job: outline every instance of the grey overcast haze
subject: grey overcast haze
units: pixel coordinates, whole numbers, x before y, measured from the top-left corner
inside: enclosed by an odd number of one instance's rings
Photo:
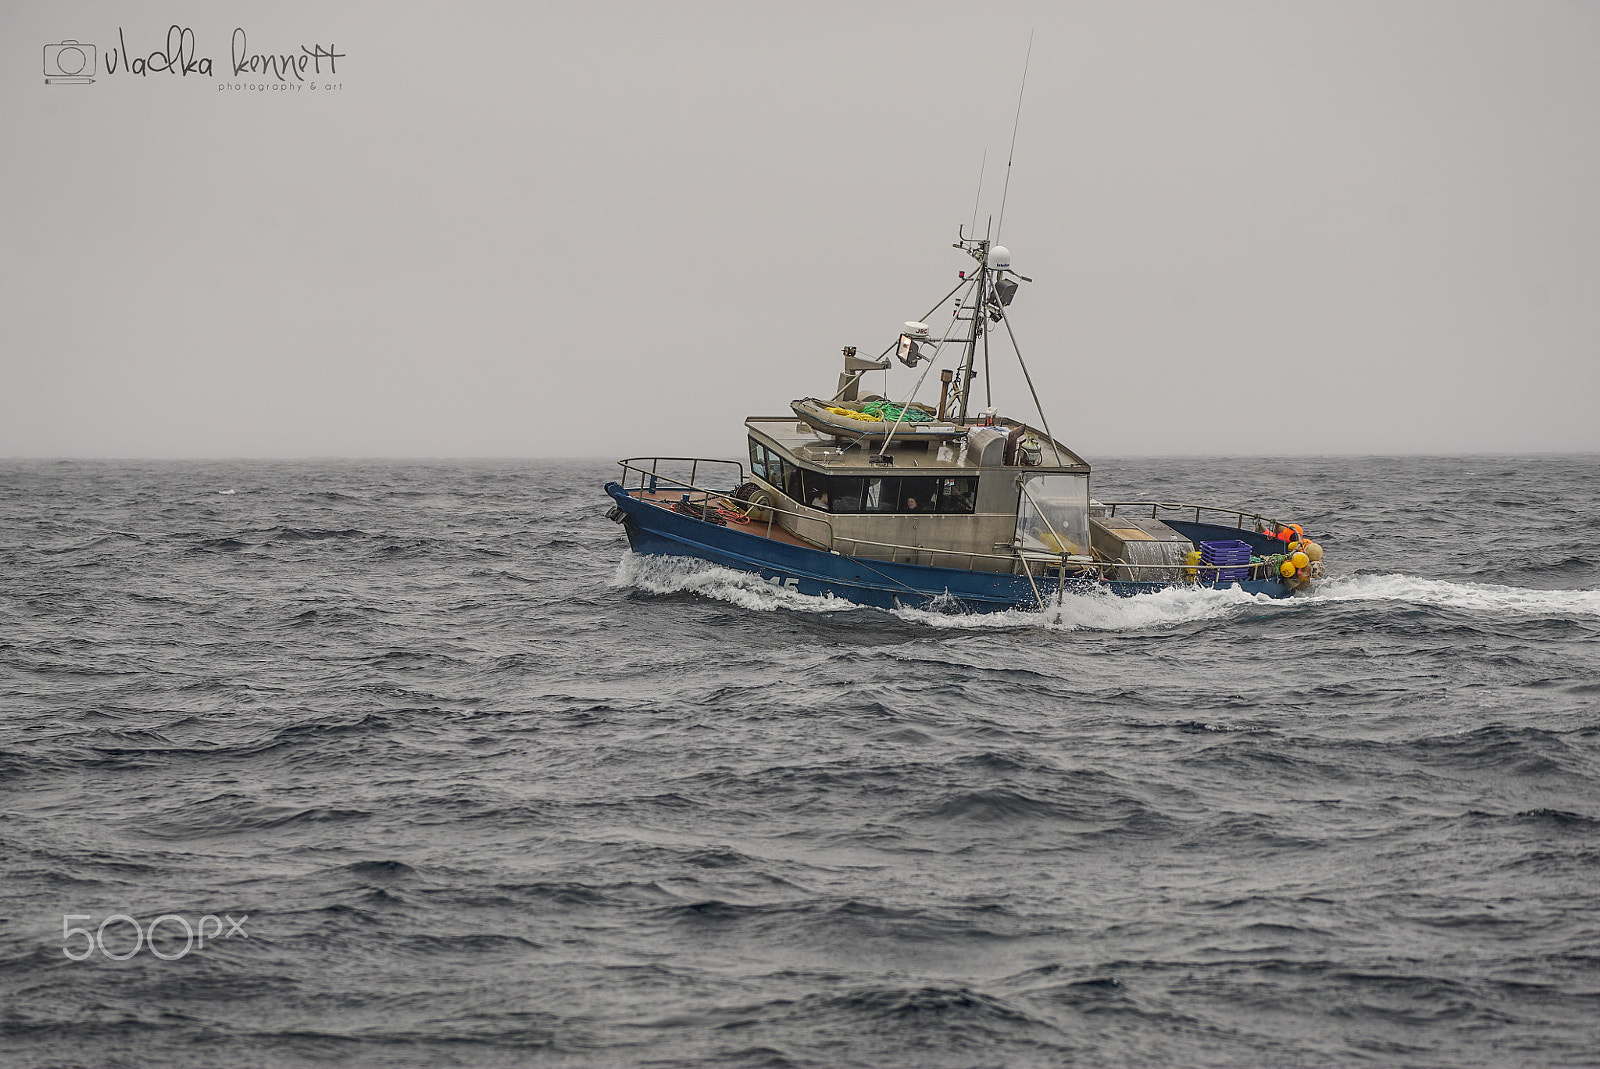
[[[844,345],[876,354],[957,281],[956,226],[970,222],[985,151],[979,225],[998,214],[1025,53],[1034,34],[1002,232],[1025,284],[1012,320],[1056,433],[1083,455],[1523,452],[1600,450],[1600,2],[1102,3],[59,3],[0,6],[0,457],[594,457],[741,453],[743,416],[786,412],[789,399],[832,392]],[[212,59],[213,74],[105,70],[111,54],[161,52],[173,25],[192,30],[192,56]],[[249,56],[332,50],[336,72],[233,72],[240,30]],[[93,84],[46,84],[47,47],[70,39],[97,47]],[[1014,364],[995,364],[1002,411],[1032,415]],[[903,368],[888,376],[892,395],[911,383]]]

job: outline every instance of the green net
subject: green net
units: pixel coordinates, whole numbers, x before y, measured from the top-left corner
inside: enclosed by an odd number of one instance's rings
[[[932,421],[934,417],[918,408],[901,406],[888,401],[874,401],[861,404],[859,410],[879,417],[888,422],[920,423]]]

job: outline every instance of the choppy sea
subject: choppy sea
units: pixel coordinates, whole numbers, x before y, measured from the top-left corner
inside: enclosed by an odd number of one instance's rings
[[[609,462],[0,462],[0,1063],[9,1066],[1308,1066],[1504,1067],[1600,1065],[1600,456],[1553,456],[1127,459],[1096,464],[1096,496],[1245,504],[1298,520],[1326,546],[1330,577],[1311,593],[1275,603],[1225,591],[1071,599],[1059,622],[1020,612],[978,618],[855,608],[703,565],[632,557],[600,490]]]

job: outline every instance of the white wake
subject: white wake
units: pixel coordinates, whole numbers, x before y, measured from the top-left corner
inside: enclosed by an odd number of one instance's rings
[[[1395,574],[1334,578],[1321,581],[1303,596],[1306,601],[1367,601],[1400,602],[1436,608],[1449,608],[1488,613],[1542,616],[1600,615],[1600,590],[1544,590],[1479,583],[1450,581]]]
[[[1182,586],[1133,597],[1120,597],[1103,590],[1065,596],[1058,607],[1052,597],[1046,611],[1023,609],[968,614],[906,608],[893,611],[901,619],[931,628],[976,630],[1036,627],[1067,631],[1111,631],[1152,629],[1222,618],[1248,611],[1292,612],[1314,609],[1318,604],[1364,602],[1398,603],[1497,614],[1532,616],[1600,616],[1600,590],[1542,590],[1398,575],[1370,575],[1326,579],[1289,599],[1274,599],[1232,588],[1222,590]],[[611,583],[615,586],[632,588],[654,594],[693,593],[755,611],[840,612],[866,610],[842,598],[810,596],[763,580],[760,576],[688,558],[643,556],[625,552]]]
[[[1119,597],[1104,591],[1066,595],[1058,608],[1052,600],[1046,612],[1018,609],[989,613],[948,613],[906,607],[893,612],[906,621],[937,628],[994,629],[1041,627],[1063,630],[1121,630],[1150,628],[1224,616],[1245,606],[1270,608],[1284,603],[1232,589],[1175,588],[1132,598]],[[625,552],[612,581],[614,586],[634,588],[651,594],[694,593],[756,611],[787,610],[805,612],[871,611],[841,598],[809,596],[768,582],[756,575],[688,558],[645,556]]]

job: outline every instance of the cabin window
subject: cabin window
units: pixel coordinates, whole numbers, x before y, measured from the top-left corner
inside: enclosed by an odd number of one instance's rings
[[[914,514],[935,512],[938,479],[919,477],[902,477],[900,481],[897,512]]]
[[[830,495],[827,475],[810,469],[800,469],[804,497],[797,498],[804,504],[814,508],[826,511],[830,510]]]
[[[977,479],[972,477],[946,477],[938,480],[939,486],[937,505],[937,511],[941,513],[961,513],[972,514],[975,510]]]
[[[864,481],[861,477],[845,476],[832,476],[829,480],[831,511],[843,513],[854,513],[862,511],[862,501]]]
[[[918,476],[834,476],[827,479],[829,510],[838,513],[900,513],[919,514],[932,513],[969,514],[974,512],[977,479],[969,477],[942,478]]]
[[[824,477],[819,472],[810,472],[786,460],[776,452],[751,439],[750,444],[751,473],[761,478],[791,498],[808,505],[817,494],[809,493],[813,488],[809,482],[813,478],[819,481],[817,485],[825,489]],[[824,491],[820,496],[824,499],[828,496]]]
[[[870,477],[865,480],[865,486],[862,503],[862,510],[868,512],[891,512],[895,510],[898,486],[898,479],[891,477]]]

